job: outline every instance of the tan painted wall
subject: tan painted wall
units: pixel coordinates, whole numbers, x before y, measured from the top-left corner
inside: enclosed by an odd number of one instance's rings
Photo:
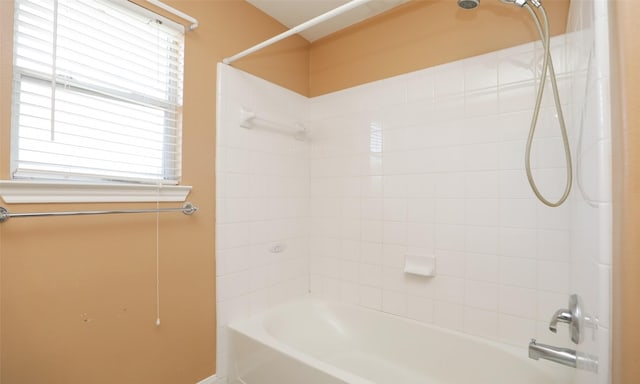
[[[388,12],[313,43],[310,53],[310,95],[315,96],[389,77],[513,46],[538,39],[538,34],[528,12],[513,5],[505,5],[496,0],[483,1],[476,10],[464,10],[458,7],[455,0],[415,0]],[[553,35],[565,32],[569,0],[546,0],[544,4],[548,12]]]
[[[612,131],[614,146],[613,150],[614,186],[614,249],[613,272],[613,333],[612,368],[614,384],[630,384],[640,382],[640,306],[637,301],[640,290],[640,236],[638,230],[640,226],[640,147],[640,41],[637,37],[637,26],[640,19],[640,11],[637,0],[618,0],[612,2],[615,20],[613,24],[613,90]]]
[[[193,384],[215,372],[215,262],[214,255],[216,62],[283,31],[283,27],[242,0],[176,0],[166,2],[199,19],[201,27],[186,36],[186,65],[185,70],[183,183],[194,187],[189,199],[200,207],[200,211],[189,218],[178,213],[160,215],[161,327],[155,327],[155,259],[156,225],[155,214],[116,216],[14,219],[0,226],[0,380],[2,384],[42,383],[53,384],[98,383],[139,384]],[[237,66],[303,94],[308,93],[308,43],[300,38],[292,38],[258,56]],[[9,175],[12,1],[0,0],[0,178],[7,179]],[[114,208],[155,207],[151,204],[5,205],[13,212]]]

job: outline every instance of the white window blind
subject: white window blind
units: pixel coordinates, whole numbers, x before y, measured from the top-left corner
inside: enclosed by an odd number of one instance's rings
[[[102,0],[17,0],[15,19],[12,154],[12,174],[14,178],[59,179],[78,181],[114,181],[177,184],[180,178],[181,154],[181,118],[184,46],[184,31],[182,26],[126,1]]]

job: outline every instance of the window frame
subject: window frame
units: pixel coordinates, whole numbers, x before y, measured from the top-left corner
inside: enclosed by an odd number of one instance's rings
[[[63,177],[59,180],[55,178],[14,178],[18,163],[17,156],[18,147],[17,143],[19,103],[18,98],[21,91],[13,89],[12,105],[10,180],[0,180],[0,195],[6,203],[90,202],[151,201],[184,201],[191,190],[191,186],[179,185],[182,175],[180,171],[175,175],[175,185],[167,183],[167,162],[175,161],[174,157],[167,159],[167,152],[163,150],[162,161],[162,180],[142,182],[111,181],[96,174],[96,179],[67,179]],[[103,93],[95,85],[73,79],[66,82],[57,77],[56,87],[72,88],[75,92],[93,94],[105,99],[123,101],[128,103],[159,107],[170,105],[169,103],[157,98],[151,98],[140,93],[134,94],[112,89]],[[16,62],[16,53],[14,45],[13,54],[13,73],[12,86],[16,87],[23,81],[42,82],[51,85],[52,77],[18,66]],[[165,112],[164,134],[175,129],[175,142],[162,141],[162,147],[175,146],[178,150],[181,158],[182,144],[182,115],[179,110],[180,117],[175,125],[166,123],[169,118]],[[139,10],[159,19],[167,19],[137,5],[119,1],[118,3],[126,8],[136,7],[135,12],[140,13]],[[181,98],[183,93],[179,92],[174,97]],[[176,103],[181,110],[182,103]],[[14,25],[13,34],[17,29]]]

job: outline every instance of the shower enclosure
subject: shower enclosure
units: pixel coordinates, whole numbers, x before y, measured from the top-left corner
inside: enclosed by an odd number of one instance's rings
[[[572,369],[573,383],[609,383],[610,346],[611,202],[608,11],[606,1],[572,1],[567,33],[550,40],[574,161],[575,185],[566,203],[555,209],[539,203],[530,191],[523,165],[526,140],[544,52],[539,43],[527,44],[309,99],[219,63],[217,169],[218,377],[226,376],[226,325],[229,321],[252,316],[278,303],[310,293],[352,303],[519,347],[525,355],[530,338],[552,346],[569,348],[598,360],[598,372]],[[565,172],[562,144],[552,96],[543,97],[538,131],[532,149],[533,174],[546,195],[561,197]],[[585,318],[580,344],[572,343],[568,325],[560,321],[555,334],[548,329],[553,315],[569,307],[570,294],[581,296]],[[403,273],[406,255],[436,257],[436,277],[422,277]],[[258,119],[247,127],[247,112]],[[296,135],[303,126],[306,135]]]

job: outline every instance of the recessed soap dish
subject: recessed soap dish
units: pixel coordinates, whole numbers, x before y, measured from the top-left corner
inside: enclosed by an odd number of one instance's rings
[[[409,274],[427,277],[434,277],[436,269],[436,262],[434,256],[429,256],[410,254],[405,254],[404,272]]]

